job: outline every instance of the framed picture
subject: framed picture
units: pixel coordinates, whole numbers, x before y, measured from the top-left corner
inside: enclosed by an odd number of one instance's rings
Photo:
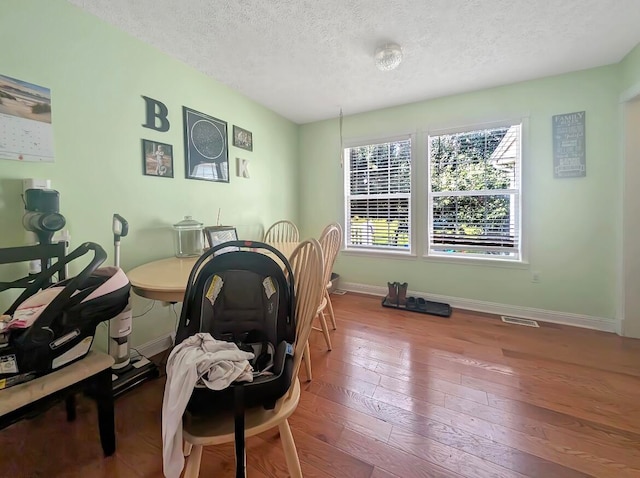
[[[185,170],[186,178],[218,182],[229,182],[227,123],[218,119],[183,106],[184,133],[185,137]]]
[[[250,151],[253,151],[252,133],[235,125],[233,127],[233,145],[240,148]]]
[[[143,174],[153,176],[174,178],[172,145],[144,139],[142,139],[143,165]]]

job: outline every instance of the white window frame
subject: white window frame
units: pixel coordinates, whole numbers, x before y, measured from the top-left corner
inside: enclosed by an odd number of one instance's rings
[[[348,253],[377,256],[386,255],[394,257],[415,257],[415,230],[414,213],[415,177],[416,139],[415,134],[401,134],[388,137],[379,137],[346,141],[343,145],[342,150],[344,177],[343,181],[344,219],[343,224],[344,229],[343,240],[343,252]],[[409,206],[408,217],[408,226],[409,248],[404,248],[393,246],[381,246],[349,244],[351,227],[350,220],[350,181],[351,177],[349,149],[364,146],[396,142],[410,140],[411,147],[410,176],[410,193],[397,193],[396,197],[407,197]]]
[[[490,262],[507,264],[526,264],[525,245],[525,240],[523,232],[523,203],[522,199],[523,193],[523,154],[525,148],[527,129],[527,118],[521,117],[501,121],[470,124],[453,128],[429,130],[424,136],[426,155],[426,198],[427,220],[423,256],[430,259],[445,260],[468,263],[485,263]],[[516,178],[518,189],[466,191],[447,193],[433,193],[431,189],[432,182],[431,173],[431,137],[471,132],[479,130],[515,126],[520,125],[519,148]],[[505,256],[442,252],[432,250],[433,212],[433,197],[473,195],[499,195],[507,194],[514,196],[514,205],[516,212],[514,220],[514,226],[518,239],[518,247],[516,253],[513,257]],[[489,250],[492,248],[478,247],[482,250]],[[473,249],[473,246],[467,246],[466,249]]]

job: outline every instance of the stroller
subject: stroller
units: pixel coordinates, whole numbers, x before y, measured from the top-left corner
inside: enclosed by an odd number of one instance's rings
[[[86,242],[72,252],[38,274],[9,308],[0,323],[0,389],[15,385],[49,373],[84,357],[89,352],[98,323],[113,318],[125,308],[128,302],[130,287],[128,279],[121,269],[113,267],[98,268],[107,258],[105,251],[96,243]],[[48,286],[52,276],[63,271],[66,265],[90,251],[94,253],[93,260],[76,276]]]
[[[217,391],[195,386],[186,410],[195,416],[216,410],[234,410],[235,424],[236,476],[244,478],[244,410],[248,407],[262,406],[266,409],[274,409],[277,400],[285,394],[291,385],[293,369],[293,344],[295,340],[295,297],[293,273],[288,261],[278,250],[264,243],[249,241],[230,241],[213,247],[204,253],[194,266],[190,275],[185,294],[182,311],[176,335],[176,345],[196,333],[207,332],[215,339],[235,343],[240,350],[252,352],[255,358],[251,362],[253,373],[253,382],[234,382],[228,388]],[[255,250],[265,249],[278,258],[284,266],[287,274],[273,258]],[[230,252],[218,254],[219,250],[233,248]]]

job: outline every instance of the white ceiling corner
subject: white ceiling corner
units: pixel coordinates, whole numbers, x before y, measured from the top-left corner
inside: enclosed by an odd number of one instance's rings
[[[345,115],[605,65],[618,62],[640,41],[640,1],[636,0],[476,0],[286,0],[68,0],[74,4],[118,28],[203,72],[213,78],[299,124],[336,117],[342,107]],[[390,40],[403,46],[404,60],[397,70],[382,73],[375,68],[373,57],[376,47]]]

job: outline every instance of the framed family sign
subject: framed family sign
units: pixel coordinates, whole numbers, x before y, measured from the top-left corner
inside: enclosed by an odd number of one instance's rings
[[[556,115],[552,117],[553,139],[554,173],[554,178],[561,178],[582,177],[586,176],[585,124],[586,111]]]

